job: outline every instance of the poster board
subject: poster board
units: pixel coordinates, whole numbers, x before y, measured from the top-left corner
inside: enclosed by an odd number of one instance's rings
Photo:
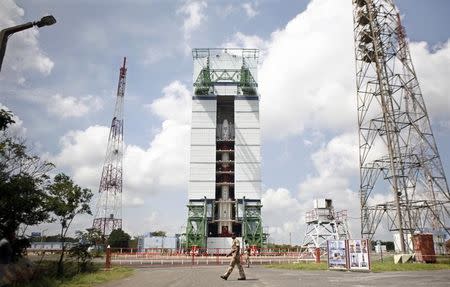
[[[329,240],[327,241],[328,253],[328,268],[331,269],[345,270],[348,269],[348,263],[347,258],[348,260],[347,251],[346,240]]]
[[[362,240],[360,239],[351,239],[347,240],[348,246],[348,252],[349,270],[355,270],[370,271],[369,249],[370,251],[369,243],[367,239]]]

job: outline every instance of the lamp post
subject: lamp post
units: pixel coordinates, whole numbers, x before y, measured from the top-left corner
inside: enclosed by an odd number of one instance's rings
[[[6,49],[8,39],[12,34],[34,27],[32,26],[36,26],[39,28],[52,25],[56,23],[56,19],[51,15],[49,15],[41,18],[41,20],[33,22],[30,22],[23,24],[7,28],[4,29],[0,31],[0,72],[1,70],[2,64],[4,56]]]

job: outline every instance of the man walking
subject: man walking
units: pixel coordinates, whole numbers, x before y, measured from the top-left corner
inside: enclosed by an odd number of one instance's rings
[[[245,241],[246,246],[245,249],[245,263],[247,266],[248,269],[250,266],[250,256],[251,250],[250,246],[249,246],[247,241]]]
[[[229,267],[227,271],[224,275],[220,276],[222,279],[227,280],[229,276],[232,272],[234,268],[235,265],[237,265],[239,272],[240,278],[239,276],[238,280],[246,280],[246,277],[242,265],[241,267],[240,258],[240,243],[235,234],[233,232],[232,237],[233,241],[232,243],[231,252],[226,256],[232,256],[232,258],[230,262]]]

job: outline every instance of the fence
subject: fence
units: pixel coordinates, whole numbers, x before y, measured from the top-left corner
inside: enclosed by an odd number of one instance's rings
[[[110,259],[111,265],[122,265],[136,267],[151,267],[166,266],[164,267],[189,266],[228,265],[230,261],[230,257],[224,256],[230,251],[223,249],[208,249],[208,252],[201,250],[195,252],[187,251],[181,249],[153,248],[147,249],[143,252],[137,252],[137,249],[116,248],[110,250]],[[314,264],[315,258],[311,252],[305,251],[291,251],[279,249],[262,249],[257,252],[252,253],[250,256],[251,265],[279,264],[290,263],[309,263]],[[52,261],[59,260],[60,250],[34,250],[28,249],[28,258],[34,261],[48,260]],[[370,252],[370,262],[393,262],[393,256],[396,254],[392,252],[386,252],[380,253]],[[446,263],[450,264],[450,255],[436,255],[438,263]],[[105,264],[106,257],[103,253],[103,256],[94,258],[94,262]],[[320,257],[321,262],[327,262],[327,253],[322,253]],[[241,262],[244,264],[246,259],[246,253],[241,253]],[[69,261],[71,258],[66,257]]]

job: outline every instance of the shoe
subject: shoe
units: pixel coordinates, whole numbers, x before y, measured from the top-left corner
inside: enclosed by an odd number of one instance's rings
[[[246,280],[246,278],[244,277],[242,278],[238,278],[238,280]]]
[[[227,280],[227,277],[223,275],[220,276],[220,278],[224,279],[222,280]]]

